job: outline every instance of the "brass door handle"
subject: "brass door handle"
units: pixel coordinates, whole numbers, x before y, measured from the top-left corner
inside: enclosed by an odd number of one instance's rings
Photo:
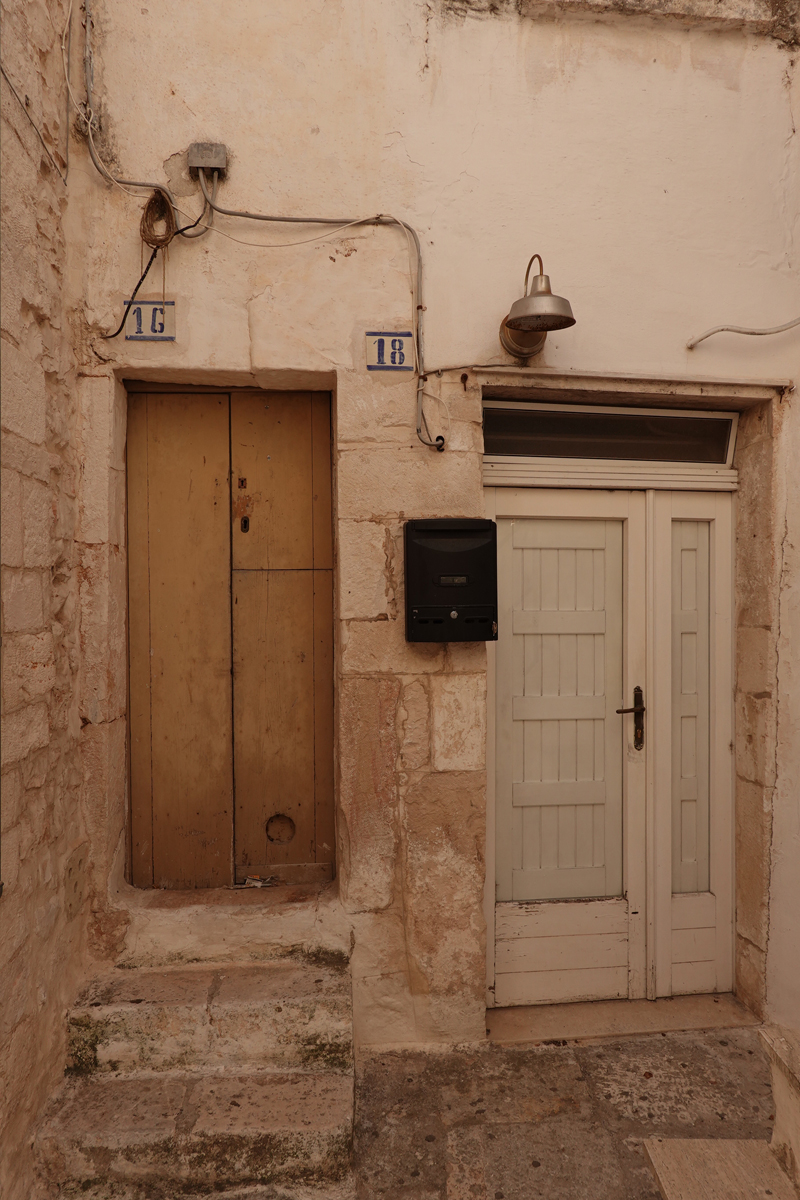
[[[644,714],[646,710],[643,700],[643,689],[637,685],[633,691],[633,698],[634,702],[632,707],[622,708],[615,710],[617,714],[626,714],[630,713],[634,714],[634,749],[641,750],[644,744]]]

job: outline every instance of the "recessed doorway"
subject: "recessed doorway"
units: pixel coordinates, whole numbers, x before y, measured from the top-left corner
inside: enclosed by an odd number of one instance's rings
[[[490,780],[492,904],[487,893],[489,1005],[507,1006],[729,991],[733,980],[733,598],[732,457],[736,418],[716,413],[711,420],[731,427],[708,449],[702,437],[683,460],[662,450],[663,432],[654,419],[622,414],[635,433],[650,436],[654,452],[645,460],[642,435],[628,451],[629,430],[603,417],[617,440],[613,458],[580,461],[575,440],[585,434],[581,411],[530,405],[531,421],[522,407],[487,421],[486,482],[528,483],[486,488],[487,514],[498,522],[498,642],[490,651]],[[703,430],[702,414],[681,414],[682,420]]]
[[[130,698],[131,877],[137,887],[208,888],[242,882],[247,875],[273,876],[287,882],[321,882],[332,876],[334,864],[333,729],[333,629],[330,396],[320,393],[161,391],[130,391],[127,453]]]

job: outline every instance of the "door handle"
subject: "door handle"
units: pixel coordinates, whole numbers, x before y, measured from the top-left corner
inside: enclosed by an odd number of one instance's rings
[[[643,700],[643,689],[637,685],[633,691],[633,706],[628,708],[621,708],[614,711],[619,714],[623,714],[634,713],[634,749],[641,750],[644,744],[644,714],[646,710]]]

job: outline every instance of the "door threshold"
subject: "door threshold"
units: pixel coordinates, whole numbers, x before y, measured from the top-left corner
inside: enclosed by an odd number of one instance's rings
[[[760,1021],[731,994],[679,996],[654,1000],[613,1000],[487,1009],[486,1022],[488,1041],[497,1044],[537,1044],[566,1041],[585,1041],[643,1034],[731,1028],[759,1025]]]

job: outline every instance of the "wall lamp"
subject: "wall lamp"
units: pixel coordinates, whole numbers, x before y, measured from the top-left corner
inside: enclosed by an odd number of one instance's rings
[[[576,323],[570,304],[565,298],[554,295],[551,290],[549,277],[543,273],[543,263],[540,254],[534,254],[529,261],[525,276],[523,296],[515,302],[501,324],[499,338],[504,350],[515,357],[528,358],[540,353],[544,346],[547,332],[570,327]],[[533,277],[529,294],[528,289],[530,272],[534,259],[539,261],[539,274]]]

